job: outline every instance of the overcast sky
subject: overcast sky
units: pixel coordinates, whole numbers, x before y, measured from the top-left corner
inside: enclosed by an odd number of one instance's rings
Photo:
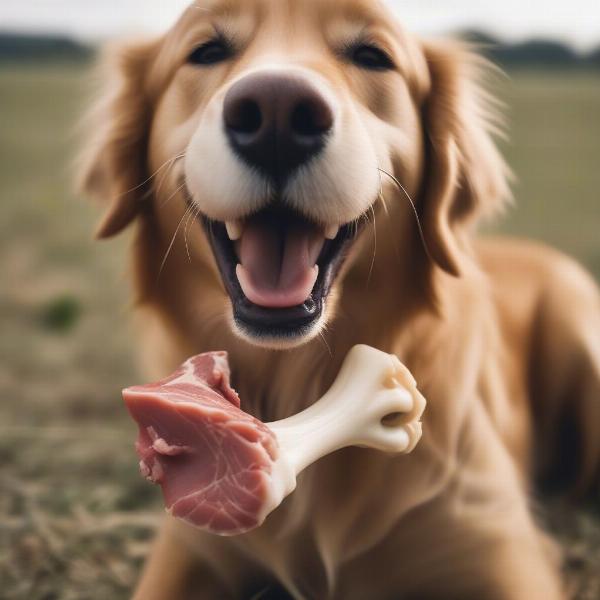
[[[428,34],[434,34],[454,29],[475,26],[512,40],[535,36],[554,37],[585,50],[600,44],[600,0],[387,0],[401,18],[412,30]],[[100,39],[145,30],[159,31],[169,26],[190,0],[0,0],[0,29],[16,29],[64,32],[86,39]]]

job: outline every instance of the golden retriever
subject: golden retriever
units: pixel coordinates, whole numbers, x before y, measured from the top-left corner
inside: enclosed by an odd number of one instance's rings
[[[361,342],[395,354],[411,369],[428,401],[423,438],[413,455],[397,457],[366,449],[343,449],[312,466],[301,478],[296,492],[257,531],[231,539],[209,536],[167,518],[134,596],[141,600],[226,598],[385,599],[411,598],[549,600],[566,597],[557,549],[538,527],[529,507],[533,476],[558,470],[571,489],[582,491],[597,477],[600,454],[600,311],[596,284],[577,264],[553,250],[525,241],[475,238],[479,221],[500,211],[509,200],[508,171],[491,138],[497,127],[493,102],[478,83],[487,66],[458,43],[425,42],[405,31],[379,1],[367,0],[200,0],[162,37],[121,47],[109,62],[109,87],[94,113],[82,176],[83,188],[109,202],[97,236],[107,239],[135,221],[132,274],[147,377],[163,377],[191,353],[227,349],[245,409],[266,422],[286,417],[313,403],[332,381],[348,349]]]

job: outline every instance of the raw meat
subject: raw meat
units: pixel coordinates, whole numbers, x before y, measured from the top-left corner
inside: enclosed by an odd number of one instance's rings
[[[156,383],[128,388],[123,393],[126,405],[140,428],[136,447],[140,460],[140,470],[147,479],[161,486],[167,511],[172,515],[200,528],[222,535],[240,534],[259,526],[296,486],[296,476],[306,467],[325,455],[348,445],[367,446],[390,452],[411,452],[421,435],[420,419],[425,403],[411,375],[396,357],[365,346],[356,346],[351,350],[330,390],[316,403],[301,413],[275,423],[265,424],[240,409],[240,399],[229,383],[230,372],[225,351],[206,353],[190,358],[173,375]]]

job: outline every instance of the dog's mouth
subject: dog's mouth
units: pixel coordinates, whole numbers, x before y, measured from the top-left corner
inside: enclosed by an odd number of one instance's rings
[[[244,219],[225,223],[201,217],[226,289],[232,301],[234,320],[243,333],[251,337],[277,339],[302,337],[310,333],[323,314],[325,303],[334,282],[354,241],[358,236],[363,218],[341,226],[323,226],[311,221],[293,210],[274,204]]]

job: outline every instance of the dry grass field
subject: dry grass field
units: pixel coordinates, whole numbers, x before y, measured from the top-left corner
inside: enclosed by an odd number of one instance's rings
[[[0,598],[18,600],[116,600],[127,598],[160,510],[159,493],[138,476],[133,446],[135,431],[120,400],[120,388],[139,380],[132,357],[135,341],[128,328],[125,264],[127,236],[109,243],[92,243],[91,232],[99,210],[70,193],[68,168],[75,146],[73,129],[85,97],[86,70],[81,66],[50,65],[42,67],[0,66],[0,490]],[[600,278],[600,76],[583,73],[521,73],[501,83],[501,93],[508,104],[511,139],[504,149],[519,179],[514,189],[518,203],[497,230],[541,238],[579,257]],[[600,515],[593,505],[574,513],[546,503],[540,510],[547,525],[560,534],[566,550],[566,567],[579,600],[600,599]]]

